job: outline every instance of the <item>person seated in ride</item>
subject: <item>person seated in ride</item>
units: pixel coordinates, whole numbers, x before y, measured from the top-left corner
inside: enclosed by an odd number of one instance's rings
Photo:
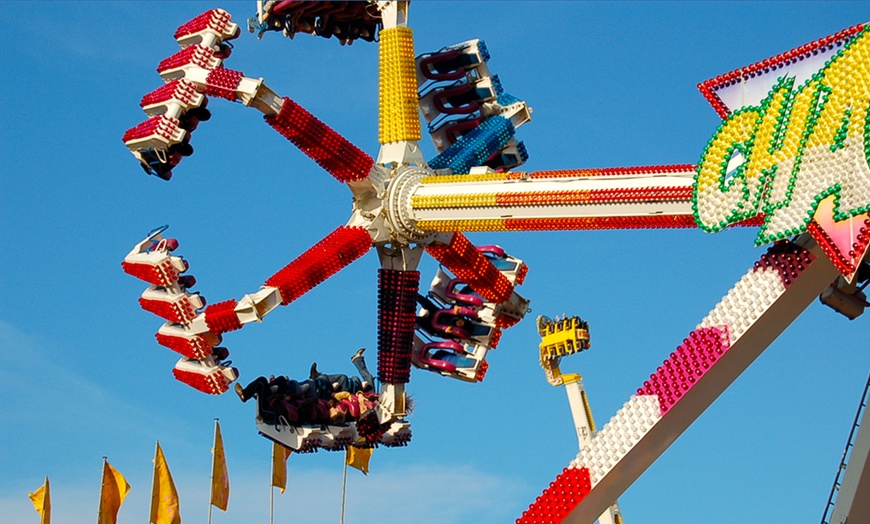
[[[341,405],[345,397],[338,399],[334,398],[335,393],[344,393],[354,396],[356,405],[361,405],[358,395],[370,403],[377,399],[377,395],[374,391],[374,377],[367,368],[363,354],[366,348],[360,348],[351,359],[362,377],[339,374],[324,375],[318,371],[316,362],[312,364],[309,379],[302,381],[292,380],[285,376],[259,377],[243,388],[238,382],[233,388],[243,403],[256,396],[262,414],[271,421],[283,416],[288,423],[313,424],[322,424],[334,421],[341,424],[348,418],[346,414],[353,411],[352,420],[359,416],[359,410],[350,408],[349,401]]]
[[[291,396],[284,394],[275,394],[267,397],[265,403],[268,409],[261,409],[261,417],[267,422],[271,422],[273,417],[276,421],[282,420],[291,425],[298,423],[300,419],[298,412],[298,400],[294,400]]]
[[[326,424],[330,423],[330,406],[328,401],[319,398],[309,397],[298,401],[297,408],[299,424]]]
[[[271,375],[268,380],[262,376],[256,379],[243,388],[239,383],[235,383],[234,390],[244,403],[252,397],[263,398],[276,394],[287,395],[294,399],[299,399],[313,397],[328,400],[335,388],[330,377],[345,377],[341,382],[345,383],[350,379],[342,375],[323,375],[316,371],[316,363],[312,363],[311,374],[309,379],[302,381],[293,380],[286,376],[277,376]],[[366,370],[371,384],[373,380],[370,373]],[[353,377],[358,385],[362,383],[360,379]]]
[[[360,392],[368,392],[374,390],[374,377],[367,368],[364,357],[365,348],[360,348],[350,360],[359,371],[360,377],[343,374],[323,374],[318,371],[316,362],[312,364],[309,380],[326,380],[332,386],[331,394],[337,392],[347,392],[353,394]]]
[[[243,388],[237,381],[234,386],[234,390],[243,402],[247,402],[251,398],[256,397],[259,399],[264,398],[267,396],[282,393],[286,390],[285,381],[286,377],[281,376],[276,378],[273,374],[267,379],[263,376],[258,377]]]
[[[331,418],[335,417],[336,420],[342,420],[345,422],[355,421],[376,407],[378,395],[372,391],[367,392],[363,391],[358,391],[354,394],[347,391],[337,391],[333,396],[334,401],[330,410]]]
[[[238,382],[234,386],[234,390],[244,403],[251,398],[257,398],[260,412],[263,419],[271,422],[282,416],[289,422],[293,419],[298,419],[292,398],[289,394],[291,390],[300,390],[300,385],[294,381],[290,381],[286,376],[277,376],[272,375],[267,379],[262,376],[256,379],[243,388]]]
[[[351,359],[352,362],[359,372],[360,376],[350,376],[343,374],[322,374],[317,369],[316,362],[312,365],[310,376],[312,380],[324,380],[328,381],[332,389],[328,402],[329,406],[329,419],[331,424],[343,424],[357,420],[362,413],[373,408],[378,397],[374,389],[374,377],[367,367],[363,355],[366,348],[360,348]]]

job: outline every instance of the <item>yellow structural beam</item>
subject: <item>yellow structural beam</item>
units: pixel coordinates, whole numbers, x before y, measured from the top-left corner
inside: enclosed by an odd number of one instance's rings
[[[429,176],[421,178],[421,184],[445,184],[485,182],[513,180],[519,178],[513,173],[482,173],[480,174],[461,174],[447,175]]]
[[[497,205],[498,194],[494,193],[472,193],[470,194],[443,195],[413,196],[411,204],[413,209],[436,208],[479,207],[493,207]]]
[[[421,133],[418,109],[416,70],[412,29],[405,27],[392,27],[381,31],[379,35],[380,66],[379,85],[379,142],[383,144],[406,141],[420,141]]]
[[[508,226],[504,219],[467,219],[445,220],[424,220],[417,220],[417,227],[425,231],[440,232],[453,232],[457,231],[468,232],[493,231],[509,231]]]

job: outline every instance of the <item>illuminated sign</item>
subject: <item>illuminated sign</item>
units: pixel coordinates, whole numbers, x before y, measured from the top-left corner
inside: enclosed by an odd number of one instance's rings
[[[808,232],[819,242],[843,274],[851,276],[865,253],[870,239],[870,47],[869,31],[860,25],[819,41],[707,82],[699,87],[724,119],[707,146],[700,161],[693,190],[693,209],[697,225],[708,232],[716,232],[736,223],[761,215],[765,217],[755,243],[760,245]]]

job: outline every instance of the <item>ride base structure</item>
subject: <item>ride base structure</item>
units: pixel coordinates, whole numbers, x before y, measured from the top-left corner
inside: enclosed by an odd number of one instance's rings
[[[222,337],[292,302],[373,248],[381,262],[378,281],[378,394],[375,427],[360,428],[353,422],[332,427],[265,421],[258,411],[257,424],[262,434],[295,450],[344,449],[348,446],[405,445],[410,439],[405,390],[412,366],[462,381],[479,382],[486,376],[486,353],[498,344],[503,331],[523,319],[530,302],[515,292],[528,271],[524,263],[498,246],[474,246],[462,232],[615,229],[699,228],[712,233],[734,226],[759,227],[756,244],[771,246],[601,429],[578,425],[579,452],[517,522],[592,522],[609,512],[614,502],[816,297],[851,319],[861,315],[866,304],[862,290],[870,274],[864,261],[870,239],[870,37],[863,24],[701,83],[698,87],[722,120],[697,163],[627,168],[515,171],[529,156],[516,131],[532,118],[527,103],[507,93],[489,67],[490,53],[482,40],[471,40],[416,56],[406,2],[272,2],[260,5],[250,30],[335,36],[342,42],[376,41],[379,48],[379,153],[374,159],[289,98],[279,96],[262,81],[223,67],[240,28],[223,9],[210,10],[178,28],[174,36],[182,49],[157,67],[165,84],[141,99],[147,120],[127,131],[122,139],[147,173],[168,181],[183,158],[191,154],[190,134],[209,117],[208,96],[239,102],[262,113],[266,122],[352,192],[353,204],[348,221],[269,278],[254,293],[209,305],[194,291],[187,261],[173,253],[179,242],[154,229],[124,257],[123,270],[150,284],[139,304],[166,321],[157,332],[157,342],[183,355],[173,371],[177,379],[205,393],[222,394],[239,375],[227,362]],[[564,385],[572,405],[589,408],[579,376],[562,375],[557,360],[587,345],[578,319],[543,322],[542,361],[551,383]],[[839,522],[870,521],[870,501],[860,460],[850,461],[838,491],[851,494],[831,504]],[[426,295],[419,295],[418,263],[424,251],[442,264]],[[420,149],[421,115],[438,154],[425,161]],[[868,449],[860,431],[854,449]]]

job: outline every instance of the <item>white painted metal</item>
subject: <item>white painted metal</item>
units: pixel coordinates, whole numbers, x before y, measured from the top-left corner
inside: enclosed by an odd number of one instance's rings
[[[694,170],[681,173],[622,175],[609,176],[535,179],[509,181],[500,180],[494,181],[445,183],[421,183],[414,191],[413,197],[447,197],[503,194],[518,195],[541,192],[586,192],[610,190],[633,190],[666,188],[689,189],[693,185]],[[679,215],[692,215],[691,200],[687,198],[680,200],[668,200],[586,204],[467,207],[457,206],[437,208],[415,208],[413,212],[415,220],[451,220],[474,219],[598,217],[620,216]]]
[[[656,412],[658,400],[656,396],[634,396],[595,437],[591,446],[579,454],[573,465],[577,467],[589,467],[592,478],[592,490],[562,522],[577,524],[592,522],[642,474],[733,382],[819,294],[840,273],[808,234],[799,238],[799,243],[815,255],[815,260],[786,288],[775,282],[780,276],[773,270],[758,272],[752,270],[743,278],[702,322],[698,327],[726,324],[730,327],[731,347],[660,420],[650,420],[644,410],[647,399],[655,403]],[[617,434],[626,441],[620,448],[614,444]]]
[[[581,450],[585,447],[590,444],[595,433],[593,429],[594,423],[590,418],[587,412],[584,400],[585,387],[584,387],[581,379],[576,381],[568,383],[564,385],[578,438],[579,446]],[[614,524],[616,515],[620,514],[618,503],[616,501],[599,516],[598,521],[599,524]]]
[[[581,449],[591,443],[593,432],[592,426],[593,422],[588,419],[583,400],[583,394],[585,389],[581,379],[564,385],[565,390],[567,395],[578,439],[579,447]]]

